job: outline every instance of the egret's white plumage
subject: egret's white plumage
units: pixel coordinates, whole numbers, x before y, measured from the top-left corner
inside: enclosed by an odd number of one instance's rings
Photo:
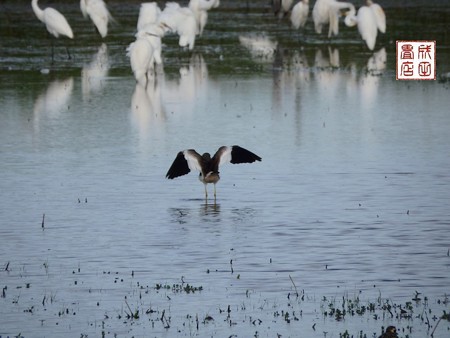
[[[208,15],[208,11],[219,6],[221,0],[190,0],[188,7],[194,14],[195,18],[197,22],[197,34],[202,35],[205,26],[207,22]]]
[[[359,10],[355,16],[355,9],[351,9],[346,15],[345,20],[345,24],[350,27],[357,25],[358,30],[362,38],[365,42],[367,46],[370,50],[373,50],[376,44],[377,32],[378,29],[376,20],[375,15],[371,9],[367,6],[363,6],[359,8]]]
[[[136,35],[136,41],[130,44],[127,50],[130,61],[131,67],[137,82],[144,87],[147,85],[149,78],[153,76],[155,64],[162,64],[161,51],[161,38],[164,34],[164,30],[160,25],[154,24],[150,24],[141,29]]]
[[[140,9],[139,16],[137,24],[137,29],[138,31],[142,29],[147,25],[156,23],[161,13],[161,9],[158,6],[156,2],[152,2],[148,3],[142,3]]]
[[[180,151],[166,174],[166,178],[171,179],[187,174],[192,170],[200,171],[199,180],[205,185],[205,196],[208,196],[206,185],[210,183],[214,184],[214,196],[216,196],[216,183],[220,180],[219,171],[220,166],[226,163],[231,163],[235,164],[242,163],[252,163],[256,161],[261,161],[261,158],[257,155],[239,146],[236,145],[232,146],[223,146],[219,148],[212,158],[208,152],[201,155],[193,149],[191,149]]]
[[[160,24],[167,28],[166,30],[179,35],[179,43],[180,47],[188,47],[190,51],[194,48],[195,42],[195,38],[197,31],[197,22],[194,14],[190,8],[184,7],[180,7],[179,3],[171,2],[165,4],[166,5],[159,18]]]
[[[354,9],[354,5],[348,2],[340,2],[336,0],[317,0],[313,8],[312,14],[316,33],[321,34],[323,25],[329,24],[329,30],[328,35],[329,39],[332,35],[338,35],[339,31],[339,21],[340,11],[344,9]]]
[[[366,4],[372,11],[375,17],[377,25],[378,30],[382,33],[386,33],[386,17],[384,12],[382,8],[379,4],[375,3],[371,0],[367,0]]]
[[[46,25],[47,31],[52,35],[57,38],[61,35],[66,36],[72,39],[74,38],[73,32],[65,17],[58,11],[50,7],[48,7],[43,10],[39,8],[38,4],[38,0],[32,0],[31,4],[34,12],[37,18]]]
[[[90,17],[102,38],[106,38],[108,31],[108,22],[112,18],[108,10],[106,5],[103,0],[80,0],[80,8],[82,13],[85,18]]]
[[[309,10],[309,0],[301,0],[293,7],[290,18],[292,24],[295,29],[299,29],[300,27],[304,27],[307,21]]]

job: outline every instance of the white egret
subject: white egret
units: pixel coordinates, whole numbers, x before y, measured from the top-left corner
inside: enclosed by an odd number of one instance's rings
[[[101,0],[80,0],[80,8],[82,13],[85,18],[90,17],[102,38],[106,38],[108,31],[108,23],[112,18],[112,17],[107,8],[105,3]]]
[[[208,12],[210,10],[213,8],[217,8],[220,4],[220,0],[190,0],[188,7],[189,7],[194,14],[195,18],[197,22],[197,35],[202,35],[205,26],[207,22]]]
[[[350,27],[357,25],[358,30],[362,38],[365,42],[367,46],[370,50],[374,49],[376,43],[377,33],[377,23],[375,15],[371,9],[367,6],[363,6],[359,8],[359,10],[355,16],[355,10],[354,8],[347,12],[345,19],[345,24]]]
[[[184,7],[180,7],[179,3],[170,2],[165,4],[166,5],[159,18],[160,24],[166,28],[166,30],[179,35],[179,47],[188,47],[190,51],[194,48],[197,29],[197,22],[194,14],[191,9]]]
[[[74,35],[72,30],[69,24],[64,16],[58,11],[50,7],[45,8],[44,10],[40,9],[38,5],[38,0],[31,0],[32,8],[37,18],[46,25],[47,31],[57,39],[60,35],[73,39]],[[52,42],[52,62],[54,58],[53,43],[53,39]],[[71,57],[67,48],[66,48],[69,59]]]
[[[139,16],[137,24],[137,29],[138,31],[142,29],[147,25],[156,23],[161,13],[161,9],[158,6],[156,2],[152,2],[148,3],[142,3],[140,9]]]
[[[293,7],[290,18],[292,24],[295,29],[299,29],[300,27],[304,27],[307,21],[309,10],[309,0],[301,0]]]
[[[376,21],[378,30],[382,33],[386,33],[386,17],[384,12],[382,8],[379,4],[375,3],[371,0],[367,0],[366,3],[368,7],[372,10],[375,16]]]
[[[165,178],[172,179],[187,174],[192,170],[196,170],[200,172],[199,179],[204,185],[205,189],[205,197],[207,198],[208,194],[206,185],[210,183],[214,184],[214,197],[216,197],[216,183],[220,180],[219,171],[219,166],[228,163],[236,164],[243,163],[252,163],[256,161],[261,161],[261,157],[239,146],[235,145],[233,146],[223,146],[219,148],[212,158],[208,152],[201,155],[193,149],[184,150],[179,152],[167,173]]]
[[[332,35],[338,35],[339,31],[339,21],[340,11],[344,9],[354,9],[354,5],[348,2],[340,2],[336,0],[317,0],[313,8],[312,14],[316,33],[321,34],[323,25],[329,24],[329,30],[328,35],[329,39]]]
[[[60,35],[69,37],[71,40],[74,37],[73,32],[65,17],[58,11],[50,7],[48,7],[43,10],[39,8],[38,4],[38,0],[32,0],[32,7],[35,14],[38,19],[45,24],[48,32],[55,37],[58,38]]]
[[[145,88],[150,78],[154,76],[155,64],[162,64],[161,51],[161,38],[164,34],[164,30],[160,25],[154,24],[146,26],[136,34],[136,41],[131,44],[127,49],[130,60],[131,67],[137,82]]]

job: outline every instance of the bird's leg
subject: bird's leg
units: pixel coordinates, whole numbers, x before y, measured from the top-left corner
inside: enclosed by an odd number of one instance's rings
[[[51,43],[51,62],[53,65],[54,61],[54,41],[51,37],[50,39]]]
[[[69,49],[66,45],[66,50],[68,57],[69,61],[70,60],[72,59],[71,55],[69,51]]]
[[[208,185],[204,184],[205,192],[205,199],[209,198],[208,197],[207,186]]]
[[[214,200],[216,200],[216,185],[214,182]]]

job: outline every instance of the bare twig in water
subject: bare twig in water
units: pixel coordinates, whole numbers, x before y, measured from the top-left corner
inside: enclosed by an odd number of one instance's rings
[[[436,329],[438,326],[438,325],[442,319],[449,321],[450,321],[450,314],[447,314],[444,310],[444,315],[442,315],[436,323],[436,324],[433,330],[430,335],[432,338],[434,335],[434,333]]]
[[[170,324],[168,319],[165,316],[165,310],[163,310],[162,315],[160,319],[163,324],[166,329],[170,328]]]
[[[299,295],[297,288],[291,276],[289,274],[289,277],[294,287],[297,298]]]

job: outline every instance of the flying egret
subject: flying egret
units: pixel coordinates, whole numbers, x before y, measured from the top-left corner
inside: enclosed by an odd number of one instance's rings
[[[197,22],[197,35],[202,35],[205,26],[207,22],[208,15],[208,11],[213,8],[217,8],[220,4],[220,0],[190,0],[188,6],[193,12]]]
[[[301,0],[293,7],[290,18],[292,24],[295,29],[299,29],[300,27],[304,27],[307,21],[309,10],[309,0]]]
[[[359,8],[359,10],[355,16],[355,9],[353,8],[347,13],[344,21],[347,26],[351,27],[357,25],[358,30],[362,38],[365,42],[367,46],[370,50],[374,49],[376,43],[377,33],[377,23],[375,15],[372,10],[367,6],[363,6]]]
[[[186,7],[180,7],[179,3],[170,2],[165,4],[166,5],[159,18],[159,22],[162,26],[166,27],[166,31],[179,34],[179,47],[188,47],[190,51],[194,48],[197,29],[197,22],[194,14],[190,8]]]
[[[69,37],[71,40],[74,37],[73,32],[65,17],[58,11],[50,7],[45,8],[44,10],[40,9],[38,5],[38,0],[31,0],[32,8],[37,18],[46,25],[47,31],[57,39],[60,35]],[[54,58],[54,52],[53,39],[52,42],[52,63]],[[69,59],[70,57],[70,53],[66,47]]]
[[[130,58],[131,67],[137,82],[145,88],[149,80],[154,74],[154,70],[155,64],[162,64],[161,51],[161,38],[164,34],[164,30],[159,24],[148,24],[136,34],[136,41],[130,44],[130,45],[127,49],[128,53],[127,54]]]
[[[329,30],[328,35],[329,39],[333,35],[337,36],[339,32],[339,21],[340,11],[344,9],[354,9],[354,5],[348,2],[340,2],[336,0],[317,0],[313,8],[312,15],[314,23],[316,33],[321,34],[323,25],[329,24]]]
[[[261,161],[261,157],[239,146],[235,145],[233,146],[223,146],[219,148],[212,158],[208,152],[201,155],[193,149],[184,150],[179,152],[167,173],[165,178],[172,179],[187,174],[192,170],[196,170],[200,172],[199,179],[204,185],[205,189],[205,198],[207,198],[208,194],[206,185],[210,183],[214,184],[214,197],[216,197],[216,185],[220,178],[219,173],[219,166],[228,163],[236,164],[243,163],[252,163],[256,161]]]
[[[80,8],[82,13],[85,18],[90,17],[102,38],[106,38],[108,31],[108,22],[112,17],[107,8],[105,3],[101,0],[80,0]]]

